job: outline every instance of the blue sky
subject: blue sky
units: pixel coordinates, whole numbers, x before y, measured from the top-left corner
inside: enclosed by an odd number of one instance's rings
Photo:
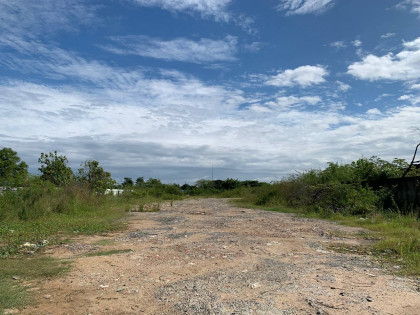
[[[31,172],[37,172],[40,152],[56,151],[67,156],[74,170],[86,159],[96,159],[119,180],[125,177],[159,178],[165,182],[192,183],[201,178],[209,178],[213,164],[215,178],[274,180],[295,172],[311,168],[323,168],[328,161],[343,163],[374,155],[390,160],[396,157],[409,159],[420,135],[420,0],[261,0],[257,1],[229,0],[119,0],[97,1],[66,0],[0,1],[0,147],[11,147],[29,164]]]

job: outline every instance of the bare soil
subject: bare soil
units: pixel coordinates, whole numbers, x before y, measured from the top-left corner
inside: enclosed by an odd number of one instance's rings
[[[23,310],[21,314],[411,314],[420,314],[420,296],[418,280],[395,276],[381,268],[371,257],[350,253],[337,253],[328,249],[331,244],[358,245],[365,241],[350,235],[363,231],[358,228],[343,227],[333,223],[320,220],[301,218],[294,215],[233,207],[226,199],[202,199],[181,201],[163,205],[161,211],[153,213],[131,213],[129,217],[129,229],[121,233],[79,238],[72,243],[49,248],[44,254],[73,261],[71,271],[60,278],[55,278],[40,282],[27,283],[32,287],[39,303]],[[128,249],[132,251],[100,256],[86,256],[87,253],[99,253],[104,251]]]

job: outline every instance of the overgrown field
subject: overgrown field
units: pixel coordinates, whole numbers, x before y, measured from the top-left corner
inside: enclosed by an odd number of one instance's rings
[[[409,209],[400,210],[394,198],[397,185],[384,185],[388,179],[400,177],[407,168],[408,164],[402,160],[395,160],[391,163],[377,158],[359,160],[350,164],[340,165],[331,162],[325,170],[310,170],[275,183],[252,188],[240,188],[224,193],[224,196],[237,197],[241,198],[238,203],[245,206],[258,207],[275,211],[295,212],[305,216],[321,218],[338,221],[344,224],[363,227],[372,231],[378,240],[369,248],[359,250],[364,253],[369,252],[374,253],[379,259],[403,266],[401,273],[412,275],[420,275],[420,210],[417,205]],[[408,176],[419,176],[419,170],[412,170]]]
[[[270,184],[256,181],[241,181],[233,179],[219,180],[200,180],[194,185],[162,184],[157,178],[144,181],[141,176],[135,181],[126,177],[123,184],[117,186],[108,173],[99,167],[95,161],[87,161],[77,178],[70,173],[64,176],[65,164],[56,153],[47,156],[61,162],[60,172],[55,172],[56,167],[44,168],[44,176],[37,177],[25,175],[6,178],[2,183],[18,183],[24,186],[17,190],[2,192],[0,196],[0,312],[5,309],[20,306],[28,302],[26,291],[20,281],[54,276],[68,269],[68,262],[44,258],[38,254],[46,245],[69,241],[75,235],[105,233],[124,228],[126,211],[159,211],[159,203],[164,200],[176,200],[191,196],[236,197],[238,204],[249,207],[258,207],[265,210],[295,212],[301,215],[339,221],[344,224],[363,227],[372,231],[371,238],[379,239],[368,248],[358,248],[359,253],[372,253],[382,261],[403,267],[397,271],[407,275],[420,275],[420,210],[417,206],[401,209],[395,197],[397,187],[389,179],[401,177],[409,165],[403,160],[385,161],[377,158],[361,159],[350,164],[329,163],[325,170],[310,170]],[[112,187],[124,188],[124,192],[117,196],[105,193],[106,189]],[[420,176],[420,170],[413,169],[407,176]]]
[[[176,192],[165,186],[128,190],[118,196],[99,194],[75,182],[61,187],[57,187],[48,181],[37,178],[33,178],[27,187],[14,191],[6,191],[0,198],[0,314],[6,309],[25,305],[30,302],[30,297],[27,293],[27,289],[21,285],[22,281],[56,276],[67,270],[70,262],[53,259],[46,259],[42,257],[42,249],[48,245],[66,242],[75,235],[88,234],[100,234],[124,228],[126,211],[157,211],[161,201],[182,198],[181,192]],[[146,206],[153,203],[153,207]]]

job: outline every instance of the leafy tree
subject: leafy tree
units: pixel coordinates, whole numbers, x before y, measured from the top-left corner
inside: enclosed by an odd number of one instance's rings
[[[150,178],[146,181],[145,186],[148,187],[158,187],[162,185],[161,181],[158,179]]]
[[[209,188],[213,188],[213,181],[208,180],[204,179],[201,179],[196,182],[196,187],[201,188],[207,189]]]
[[[145,182],[143,177],[138,177],[136,180],[135,186],[136,185],[138,187],[143,187],[145,186]]]
[[[103,194],[106,190],[113,187],[116,182],[111,178],[111,173],[107,172],[100,166],[98,161],[94,160],[87,160],[80,165],[83,167],[78,170],[78,178],[80,182],[87,184],[92,191]]]
[[[126,188],[127,187],[133,187],[134,185],[134,183],[132,179],[127,177],[124,177],[124,182],[122,183],[122,187]]]
[[[240,181],[235,179],[229,178],[228,178],[223,182],[222,186],[224,190],[231,190],[239,187],[240,185]]]
[[[0,186],[14,187],[23,185],[28,175],[28,170],[27,172],[28,165],[24,162],[18,157],[17,153],[10,148],[3,148],[0,152]]]
[[[41,153],[40,157],[37,161],[42,164],[39,169],[41,173],[41,179],[49,181],[57,186],[63,186],[69,182],[73,177],[73,173],[70,167],[67,166],[68,161],[65,155],[57,155],[57,151],[54,151],[54,153]]]

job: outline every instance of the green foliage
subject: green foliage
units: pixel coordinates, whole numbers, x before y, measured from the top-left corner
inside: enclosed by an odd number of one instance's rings
[[[158,179],[150,178],[145,182],[145,186],[150,188],[151,187],[158,187],[162,186],[162,184],[160,180]]]
[[[108,189],[112,188],[115,184],[115,182],[112,178],[110,173],[105,171],[100,165],[99,167],[99,162],[95,160],[88,160],[81,164],[82,168],[79,168],[78,179],[81,183],[85,184],[89,187],[91,191],[102,194]]]
[[[388,179],[401,177],[409,164],[403,160],[395,159],[391,163],[376,157],[368,159],[363,158],[348,164],[328,163],[324,170],[311,170],[291,176],[268,187],[262,187],[246,198],[255,205],[268,206],[284,205],[295,208],[302,208],[319,213],[325,216],[331,215],[335,213],[360,215],[365,216],[378,211],[387,212],[398,212],[399,210],[394,199],[395,187],[389,184]],[[417,170],[412,170],[409,175],[416,175]]]
[[[144,178],[143,177],[139,177],[137,178],[135,183],[136,187],[143,187],[145,184]]]
[[[0,221],[11,220],[34,220],[44,218],[56,213],[71,214],[81,210],[96,206],[98,202],[97,198],[81,186],[73,183],[63,187],[56,187],[48,181],[42,180],[36,177],[30,180],[28,186],[17,191],[6,191],[0,200]]]
[[[42,175],[41,176],[42,179],[50,182],[57,186],[63,186],[67,184],[73,177],[73,173],[70,167],[67,166],[68,161],[66,156],[61,155],[57,155],[57,151],[54,151],[54,153],[41,153],[40,157],[37,161],[42,164],[39,169]]]
[[[24,162],[18,157],[17,153],[10,148],[4,148],[0,150],[0,186],[5,187],[16,187],[23,186],[28,176],[28,165]]]
[[[123,184],[122,182],[122,187],[125,188],[129,188],[134,186],[134,183],[132,179],[127,177],[125,177],[124,180]]]
[[[259,182],[255,180],[240,181],[236,179],[227,178],[226,180],[210,180],[202,179],[197,181],[195,185],[184,184],[180,187],[183,193],[187,195],[196,196],[210,196],[221,195],[225,197],[230,197],[237,196],[241,195],[243,191],[247,188],[258,187],[269,184]]]
[[[10,278],[1,277],[0,273],[0,314],[4,314],[3,312],[8,309],[11,309],[21,307],[27,304],[29,301],[28,295],[25,288],[15,281]]]
[[[30,259],[18,257],[20,258],[9,259],[2,259],[0,263],[0,311],[1,315],[6,309],[20,308],[32,301],[27,291],[28,287],[20,285],[22,280],[28,280],[50,278],[59,275],[68,270],[69,265],[68,262],[57,259],[49,258],[32,258]],[[18,280],[12,280],[12,277],[17,277]]]
[[[104,251],[100,251],[88,253],[83,256],[89,257],[102,256],[108,256],[118,254],[128,253],[134,251],[130,249],[122,249],[120,250],[116,249],[114,250]]]

